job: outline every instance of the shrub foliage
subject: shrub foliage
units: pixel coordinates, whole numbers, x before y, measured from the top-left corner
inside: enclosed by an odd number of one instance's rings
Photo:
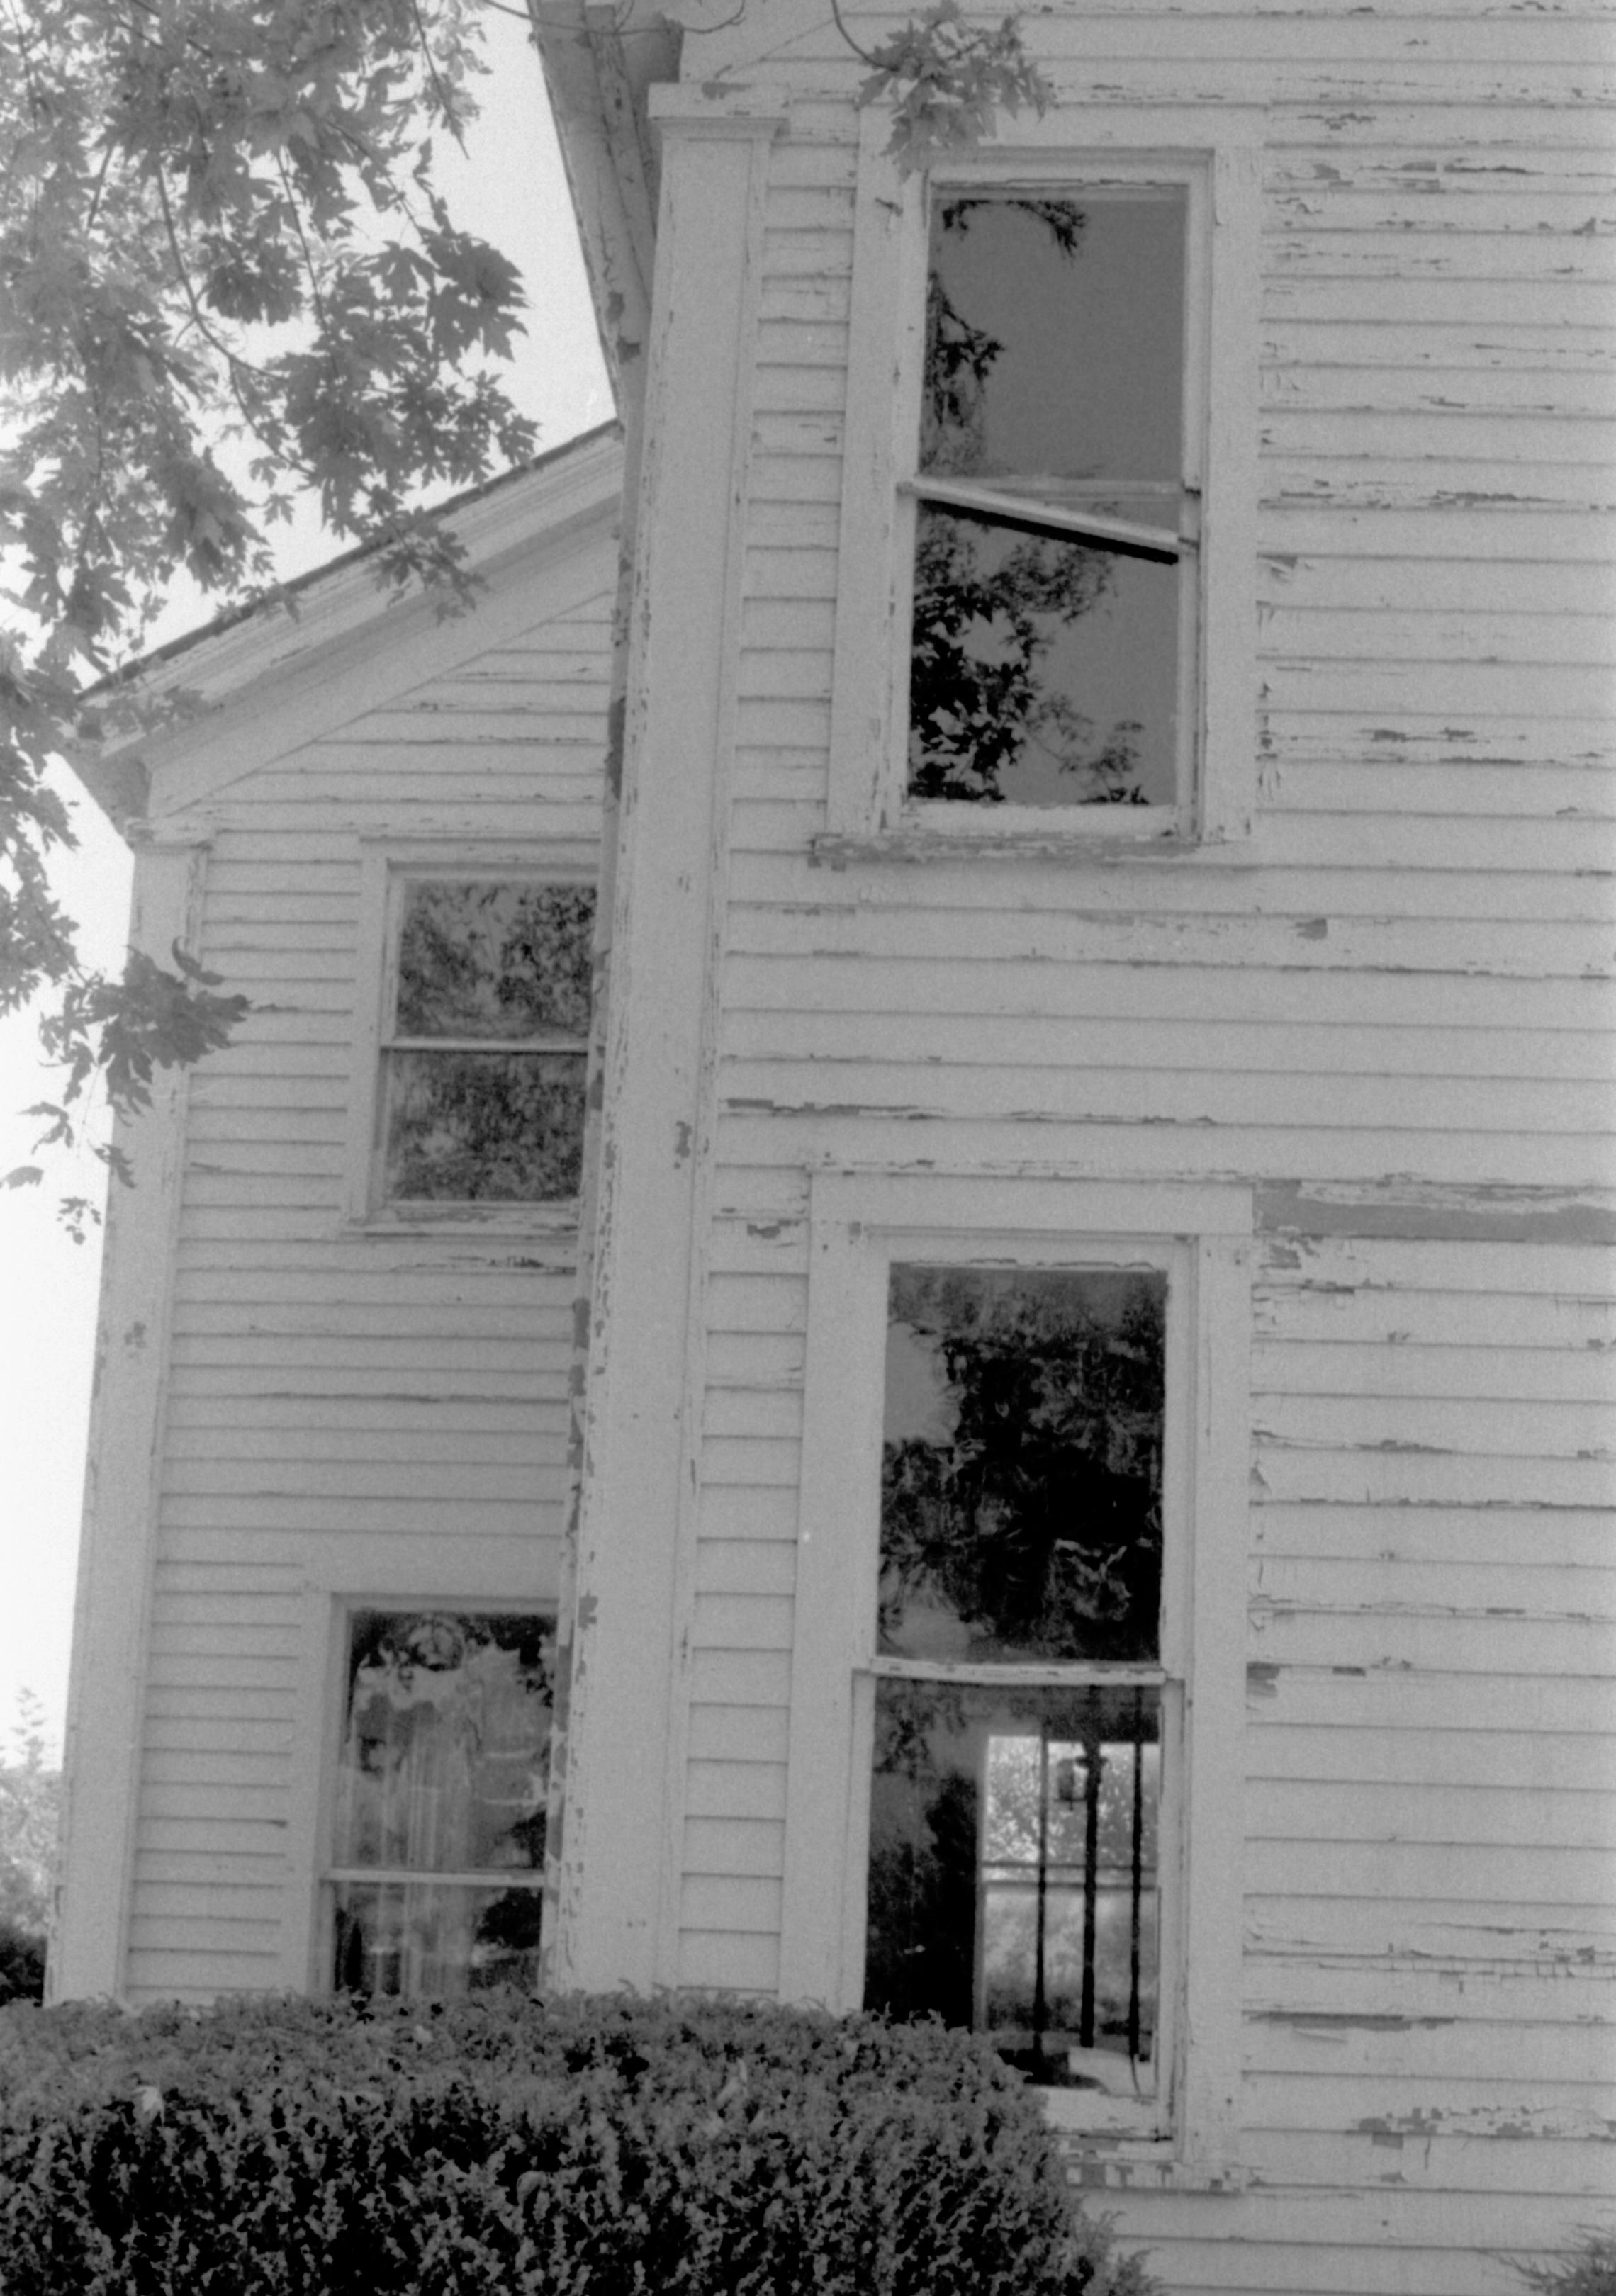
[[[1148,2296],[1152,2283],[1070,2199],[1036,2103],[982,2046],[961,2033],[721,2002],[576,1997],[542,2005],[506,1995],[447,2008],[242,1998],[205,2012],[169,2006],[133,2018],[104,2006],[0,2013],[0,2281],[7,2296],[157,2296],[250,2287],[257,2296]]]

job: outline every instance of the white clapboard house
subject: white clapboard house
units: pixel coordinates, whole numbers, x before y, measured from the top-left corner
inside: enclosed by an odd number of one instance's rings
[[[455,512],[488,586],[474,615],[440,626],[342,564],[306,586],[300,620],[254,616],[153,661],[148,679],[200,691],[201,714],[84,767],[135,843],[141,944],[183,942],[252,1004],[232,1045],[161,1087],[111,1224],[76,1660],[57,1997],[296,1987],[442,1995],[488,1983],[726,1989],[978,2026],[1039,2089],[1070,2159],[1176,2295],[1489,2296],[1611,2210],[1612,2091],[1611,840],[1612,45],[1596,4],[1055,0],[1025,30],[1059,100],[905,171],[859,56],[902,21],[862,0],[603,7],[546,0],[541,35],[623,418]]]

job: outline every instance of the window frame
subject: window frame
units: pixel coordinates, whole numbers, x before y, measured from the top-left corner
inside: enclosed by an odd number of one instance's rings
[[[343,1882],[381,1883],[400,1882],[459,1887],[519,1888],[541,1900],[541,1934],[546,1948],[554,1934],[555,1899],[552,1852],[548,1849],[542,1867],[445,1871],[340,1866],[334,1855],[352,1622],[358,1614],[372,1612],[405,1615],[431,1611],[457,1616],[504,1615],[547,1621],[554,1631],[559,1625],[559,1606],[555,1599],[462,1594],[451,1597],[393,1592],[383,1595],[345,1593],[328,1599],[324,1694],[316,1703],[322,1733],[308,1960],[308,1986],[316,1996],[328,1997],[335,1991],[336,1887]],[[546,1792],[554,1816],[554,1776]]]
[[[1127,131],[1095,107],[1062,108],[1058,147],[1037,121],[1006,121],[997,143],[926,173],[900,176],[871,112],[864,115],[857,183],[826,832],[813,841],[816,857],[836,864],[859,858],[972,857],[993,852],[1082,859],[1099,851],[1161,857],[1238,841],[1249,835],[1255,794],[1256,297],[1260,216],[1259,153],[1243,118],[1161,117],[1136,116]],[[1181,187],[1187,193],[1183,481],[1200,494],[1195,611],[1179,611],[1179,800],[1173,807],[1032,807],[908,798],[907,728],[913,561],[931,201],[956,192],[1082,191],[1084,186]]]
[[[599,852],[582,841],[495,846],[452,842],[400,845],[391,841],[365,854],[362,865],[352,1111],[344,1188],[345,1224],[376,1233],[413,1233],[426,1227],[551,1233],[568,1239],[577,1231],[578,1198],[486,1201],[472,1199],[396,1199],[385,1191],[387,1065],[390,1053],[404,1048],[394,1032],[399,945],[406,888],[421,882],[553,883],[583,885],[598,891]],[[582,1047],[587,1070],[596,1017],[593,1014]]]
[[[1093,2139],[1133,2177],[1208,2190],[1238,2185],[1241,1787],[1248,1497],[1251,1191],[1223,1185],[820,1173],[812,1185],[801,1508],[794,1617],[781,1953],[781,1996],[852,2011],[862,2002],[874,1681],[910,1667],[875,1654],[875,1608],[889,1271],[893,1263],[1038,1267],[1154,1267],[1168,1272],[1167,1415],[1164,1423],[1161,1887],[1157,2095],[1144,2111],[1083,2091],[1046,2091],[1048,2118],[1075,2150]],[[1112,1669],[1088,1662],[1035,1668],[1039,1677],[1092,1679]],[[1029,1669],[972,1669],[1009,1680]],[[848,1537],[824,1536],[825,1524],[856,1526]]]

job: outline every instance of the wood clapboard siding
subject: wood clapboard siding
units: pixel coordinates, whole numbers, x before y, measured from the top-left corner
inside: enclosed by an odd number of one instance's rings
[[[559,617],[421,685],[398,646],[368,672],[372,701],[316,741],[222,785],[199,809],[211,837],[201,955],[253,1007],[235,1040],[193,1078],[160,1479],[160,1508],[127,1972],[133,1998],[304,1981],[285,1944],[320,1847],[309,1839],[307,1726],[310,1587],[367,1593],[554,1595],[565,1464],[574,1279],[570,1238],[427,1226],[399,1235],[345,1228],[341,1198],[356,1103],[355,1047],[376,958],[361,942],[362,840],[445,840],[445,849],[554,836],[588,847],[599,835],[613,548],[595,535]]]
[[[1490,1206],[1610,1186],[1612,842],[1616,211],[1598,107],[1613,57],[1609,20],[1589,7],[1187,5],[1051,11],[1030,19],[1034,50],[1091,116],[1144,103],[1164,149],[1175,111],[1265,103],[1256,422],[1259,442],[1255,831],[1238,851],[1129,866],[810,860],[825,823],[853,253],[854,118],[824,94],[848,66],[831,27],[808,27],[761,67],[794,101],[772,157],[756,335],[718,1050],[680,1968],[687,1982],[767,1987],[777,1884],[807,1306],[806,1172],[821,1167],[1247,1179],[1336,1193],[1404,1191],[1390,1233],[1265,1235],[1254,1300],[1246,1830],[1243,2194],[1106,2191],[1169,2290],[1327,2296],[1476,2296],[1515,2284],[1505,2257],[1564,2246],[1606,2189],[1598,2140],[1616,2128],[1610,1991],[1616,1841],[1611,1700],[1616,1307],[1595,1255],[1488,1225]]]

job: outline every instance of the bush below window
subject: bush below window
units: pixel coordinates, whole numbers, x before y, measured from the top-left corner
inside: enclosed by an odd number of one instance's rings
[[[169,2006],[133,2018],[108,2007],[15,2008],[0,2014],[0,2244],[7,2296],[168,2296],[208,2287],[251,2287],[257,2296],[518,2296],[603,2290],[675,2296],[1147,2296],[1153,2284],[1068,2194],[1036,2103],[982,2045],[964,2034],[728,2003],[576,1997],[542,2005],[507,1994],[440,2008],[247,1998],[205,2012]]]

